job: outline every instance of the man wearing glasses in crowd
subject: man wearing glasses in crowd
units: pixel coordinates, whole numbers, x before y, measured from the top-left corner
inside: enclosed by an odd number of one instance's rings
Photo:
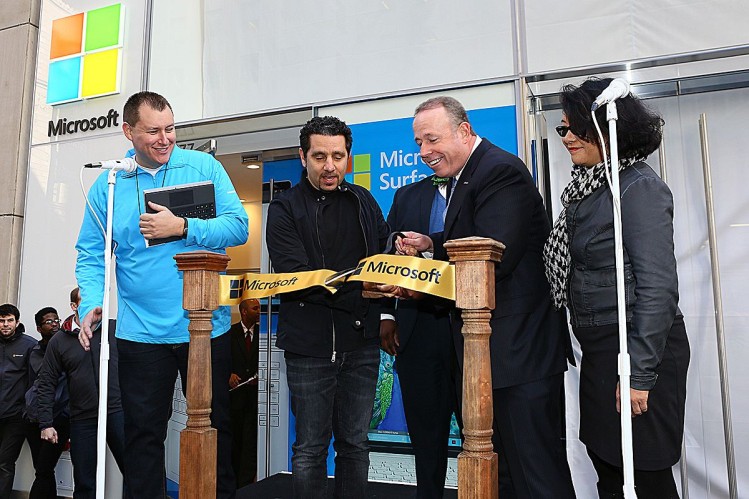
[[[42,439],[38,420],[37,387],[35,383],[42,366],[50,340],[59,332],[61,321],[56,310],[52,307],[44,307],[35,314],[36,326],[41,338],[31,352],[29,362],[29,391],[26,396],[27,410],[26,415],[29,422],[27,439],[31,453],[35,472],[35,479],[30,490],[29,499],[53,497],[57,496],[57,484],[55,476],[55,468],[69,438],[69,396],[64,376],[60,378],[57,388],[54,392],[54,404],[53,409],[54,425],[60,438],[55,442]]]

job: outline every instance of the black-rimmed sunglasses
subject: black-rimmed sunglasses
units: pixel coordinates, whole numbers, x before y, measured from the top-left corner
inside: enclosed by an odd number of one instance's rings
[[[557,133],[560,137],[564,138],[569,131],[576,135],[574,131],[572,131],[572,130],[570,126],[562,125],[560,125],[555,127],[555,129]]]

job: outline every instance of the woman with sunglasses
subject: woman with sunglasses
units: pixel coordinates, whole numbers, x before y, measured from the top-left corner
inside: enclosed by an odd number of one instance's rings
[[[598,491],[601,498],[623,498],[623,485],[620,410],[631,411],[636,491],[639,499],[655,498],[662,499],[679,498],[671,468],[680,459],[683,430],[687,370],[690,353],[683,317],[678,307],[678,283],[673,238],[673,200],[669,188],[644,161],[661,144],[663,120],[631,95],[617,100],[618,120],[619,168],[622,216],[628,347],[631,358],[631,408],[620,408],[617,358],[619,351],[612,197],[605,170],[604,157],[590,111],[593,101],[613,80],[591,78],[578,87],[566,85],[561,92],[562,122],[556,129],[573,162],[572,179],[561,195],[563,209],[543,250],[555,307],[568,307],[573,330],[582,350],[580,381],[580,435],[598,475]],[[605,105],[595,111],[609,152]]]

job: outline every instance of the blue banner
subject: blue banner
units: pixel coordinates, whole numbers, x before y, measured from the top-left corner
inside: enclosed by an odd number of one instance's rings
[[[418,146],[414,143],[412,125],[413,117],[350,125],[353,133],[352,170],[346,177],[348,181],[368,188],[375,198],[386,216],[389,211],[395,191],[400,187],[415,182],[432,174],[431,169],[420,160]],[[468,111],[469,119],[475,132],[480,136],[488,139],[496,145],[512,153],[517,153],[517,138],[515,114],[515,106],[481,109]]]

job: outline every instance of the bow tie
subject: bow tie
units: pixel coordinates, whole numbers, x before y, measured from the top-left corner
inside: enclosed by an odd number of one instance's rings
[[[439,177],[435,175],[435,176],[432,177],[432,184],[438,187],[444,185],[445,185],[452,179],[448,178]]]

